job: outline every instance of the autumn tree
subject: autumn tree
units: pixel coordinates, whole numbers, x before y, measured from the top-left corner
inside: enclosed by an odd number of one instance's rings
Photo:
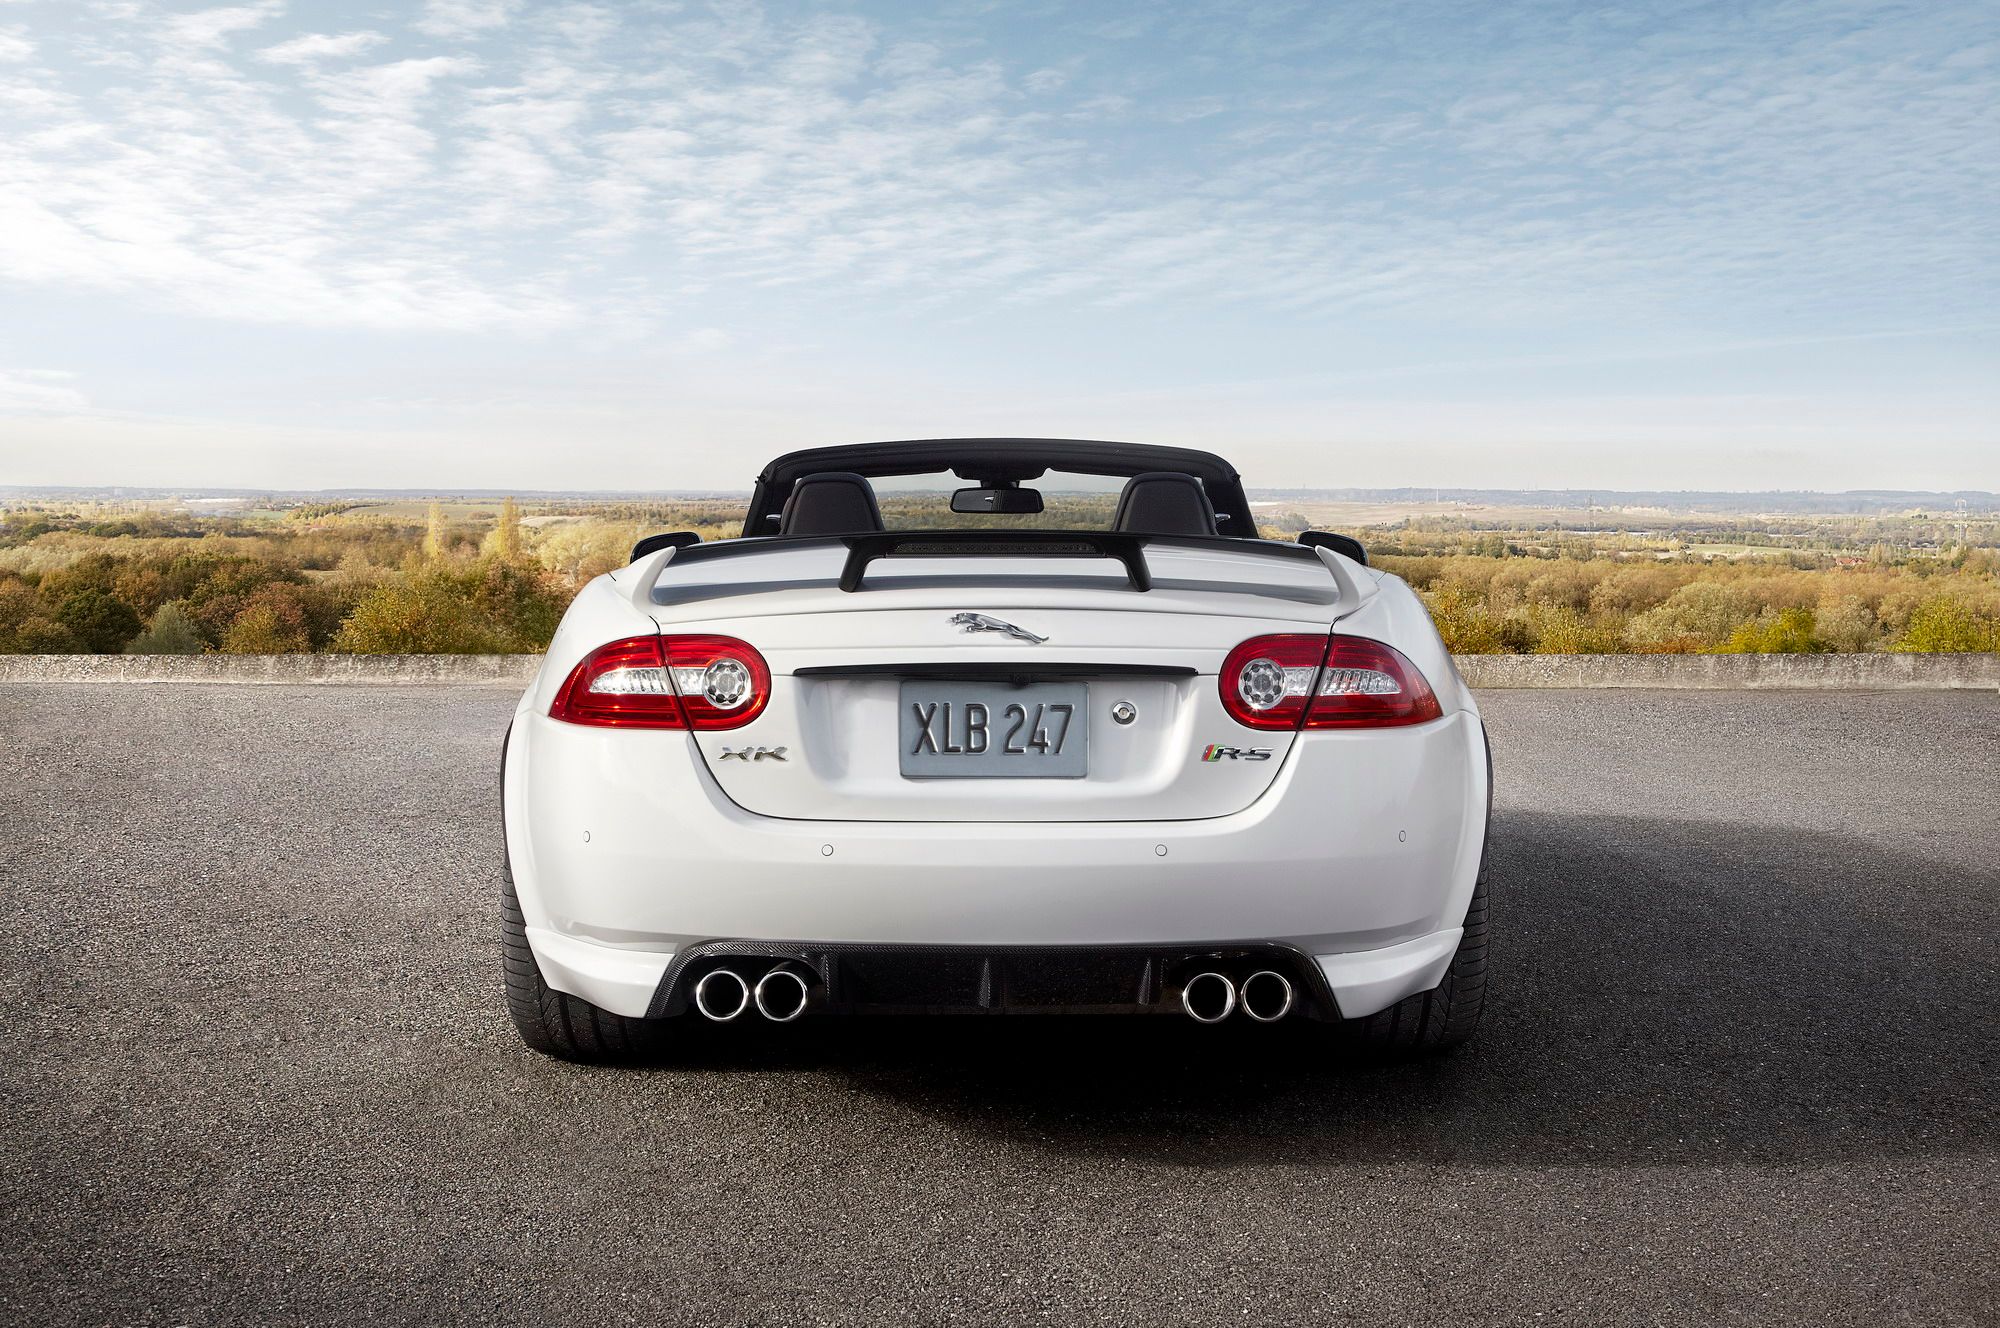
[[[203,653],[205,641],[197,622],[178,601],[164,604],[155,612],[148,627],[125,646],[124,653],[131,655],[178,655]]]
[[[57,608],[54,619],[74,637],[88,653],[119,654],[126,643],[140,632],[142,623],[132,609],[109,592],[95,587],[88,587],[66,596]]]
[[[441,502],[433,501],[428,506],[426,533],[422,551],[427,559],[434,560],[442,558],[447,550],[447,530]]]
[[[1961,599],[1948,595],[1940,595],[1926,601],[1911,614],[1906,631],[1893,648],[1899,652],[1980,652],[2000,649],[2000,622],[1979,613]]]
[[[240,654],[278,654],[303,652],[312,649],[304,600],[296,588],[280,582],[266,587],[251,598],[236,615],[223,636],[220,647],[224,652]]]
[[[520,561],[522,554],[521,520],[516,499],[511,496],[504,498],[494,529],[486,541],[484,552],[505,562],[512,563]]]

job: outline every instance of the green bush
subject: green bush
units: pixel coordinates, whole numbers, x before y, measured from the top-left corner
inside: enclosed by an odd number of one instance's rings
[[[1753,594],[1738,583],[1694,582],[1678,588],[1658,606],[1633,618],[1625,635],[1636,645],[1658,649],[1711,649],[1727,642],[1739,624],[1757,615],[1759,607]]]
[[[148,627],[125,646],[124,653],[131,655],[181,655],[203,653],[205,641],[195,621],[178,602],[169,602],[158,609]]]
[[[498,652],[503,649],[501,638],[484,619],[478,609],[447,576],[426,574],[378,587],[361,598],[330,646],[334,651],[365,654],[478,653]]]
[[[1456,654],[1479,654],[1508,653],[1508,646],[1501,622],[1486,606],[1470,594],[1454,587],[1444,587],[1426,597],[1434,622],[1448,649]]]
[[[563,589],[535,568],[489,559],[470,564],[437,563],[364,593],[330,647],[348,653],[458,653],[531,652],[546,648],[568,599]]]
[[[33,654],[57,654],[90,653],[87,649],[67,627],[45,616],[33,616],[23,620],[14,627],[7,643],[10,653]]]
[[[1728,641],[1714,649],[1713,653],[1746,653],[1767,654],[1822,653],[1830,648],[1815,635],[1814,616],[1810,609],[1786,608],[1773,615],[1766,615],[1754,622],[1742,624],[1733,631]]]
[[[1864,599],[1855,595],[1836,595],[1829,592],[1822,600],[1815,616],[1815,633],[1832,651],[1857,652],[1869,650],[1876,643],[1880,625],[1876,615]]]
[[[1907,628],[1894,647],[1896,651],[1947,653],[2000,651],[2000,623],[1994,617],[1976,612],[1970,605],[1952,595],[1941,595],[1925,601],[1910,616]]]
[[[569,592],[538,568],[489,558],[476,565],[475,570],[461,581],[478,609],[500,637],[506,650],[521,652],[544,650],[556,630],[570,597]]]
[[[1621,634],[1615,623],[1590,623],[1572,607],[1538,607],[1529,610],[1527,620],[1532,640],[1529,648],[1532,653],[1555,654],[1618,654],[1623,648]]]
[[[93,586],[72,592],[63,598],[54,617],[75,639],[85,652],[101,654],[117,654],[142,628],[141,620],[131,608],[108,591]]]
[[[276,654],[305,652],[312,648],[304,613],[296,595],[283,593],[292,587],[270,586],[253,597],[230,623],[221,644],[223,652],[245,654]]]

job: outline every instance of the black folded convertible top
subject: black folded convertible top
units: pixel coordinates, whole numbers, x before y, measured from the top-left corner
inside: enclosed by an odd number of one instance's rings
[[[1121,477],[1153,471],[1177,472],[1198,477],[1229,536],[1254,539],[1257,528],[1236,469],[1217,455],[1199,450],[1111,441],[1056,439],[990,438],[889,441],[808,449],[785,454],[767,465],[756,482],[744,528],[745,536],[769,534],[796,481],[804,475],[833,471],[874,477],[949,472],[979,485],[1013,483],[1036,479],[1048,470]]]

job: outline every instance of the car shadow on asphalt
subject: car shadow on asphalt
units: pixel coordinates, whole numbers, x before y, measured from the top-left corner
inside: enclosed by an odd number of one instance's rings
[[[1840,1160],[1869,1154],[1960,1154],[1994,1146],[1996,1085],[1991,942],[2000,871],[1957,868],[1856,838],[1733,824],[1512,812],[1495,820],[1493,988],[1479,1039],[1450,1055],[1403,1062],[1371,1058],[1305,1020],[1266,1029],[1241,1020],[1206,1028],[1177,1019],[861,1020],[765,1031],[746,1042],[705,1040],[676,1072],[833,1072],[854,1088],[982,1135],[1000,1135],[1034,1149],[1200,1164],[1359,1164],[1373,1159],[1619,1165]]]

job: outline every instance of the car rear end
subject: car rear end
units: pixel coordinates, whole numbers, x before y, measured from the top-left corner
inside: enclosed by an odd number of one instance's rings
[[[1084,1011],[1358,1019],[1440,986],[1460,947],[1483,861],[1489,776],[1481,721],[1417,599],[1403,585],[1332,553],[1250,541],[1147,541],[1141,574],[1089,551],[901,549],[854,574],[854,541],[767,541],[709,554],[666,548],[592,585],[577,600],[516,716],[506,755],[507,846],[526,942],[547,985],[624,1020],[794,1018],[814,1010]]]

